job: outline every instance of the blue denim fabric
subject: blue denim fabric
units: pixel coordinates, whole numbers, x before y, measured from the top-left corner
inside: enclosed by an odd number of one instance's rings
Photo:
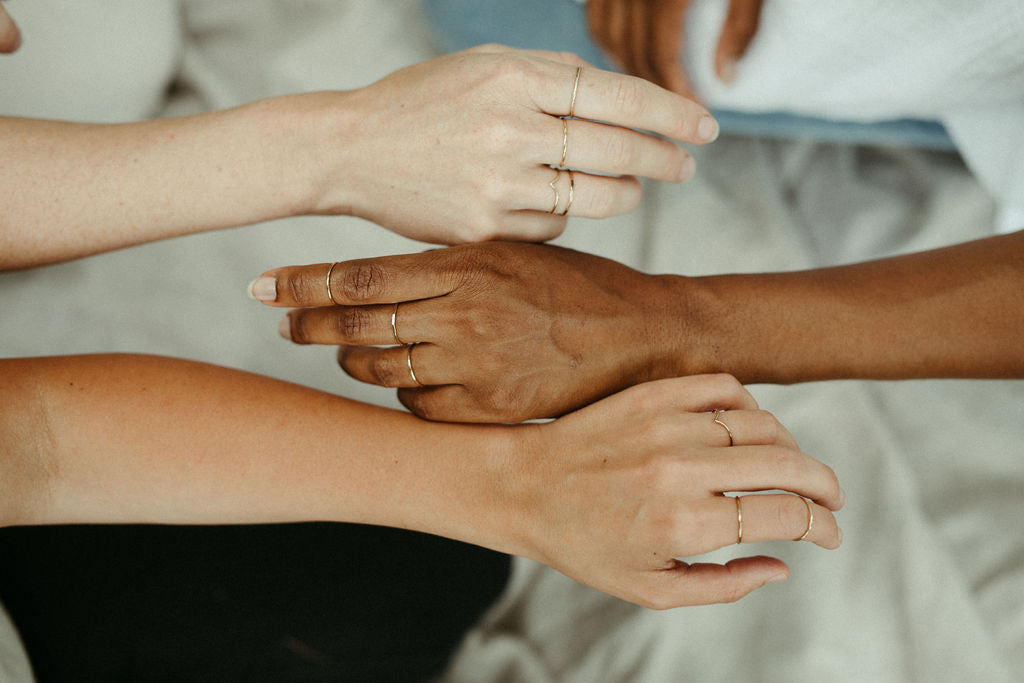
[[[569,51],[604,69],[613,69],[588,34],[583,5],[575,0],[423,0],[424,9],[445,49],[455,51],[485,43],[499,43],[519,48]],[[868,124],[802,116],[781,112],[750,113],[715,109],[714,113],[723,133],[773,138],[801,138],[848,144],[921,147],[927,149],[950,150],[956,148],[940,122],[909,119],[892,120]]]

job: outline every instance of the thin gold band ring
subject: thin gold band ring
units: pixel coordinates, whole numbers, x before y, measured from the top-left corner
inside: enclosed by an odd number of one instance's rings
[[[407,352],[407,364],[411,379],[418,386],[422,387],[423,385],[418,379],[413,368],[412,357],[412,350],[418,344],[414,343],[406,346]]]
[[[741,496],[736,495],[734,498],[736,506],[737,520],[737,544],[742,544],[743,540],[743,521],[741,500]]]
[[[337,305],[341,305],[336,300],[333,295],[331,283],[331,278],[334,268],[338,265],[338,261],[331,264],[331,265],[327,273],[326,280],[326,285],[328,296],[331,302]]]
[[[574,200],[574,173],[572,170],[568,170],[569,182],[568,200],[564,210],[559,214],[562,216],[566,216],[569,212]]]
[[[734,441],[733,434],[727,424],[719,418],[726,411],[723,409],[717,409],[713,411],[713,422],[722,426],[727,432],[729,440],[729,446],[734,446]]]
[[[396,302],[391,315],[391,326],[395,343],[401,347],[407,344],[400,339],[397,328],[397,316],[399,304],[400,303]]]
[[[805,541],[813,528],[814,518],[812,505],[809,499],[799,496],[807,506],[808,518],[807,526],[805,532],[799,537],[793,540],[798,541]]]
[[[582,69],[582,66],[577,66],[576,70],[568,115],[568,117],[574,117],[574,111]]]
[[[549,187],[554,191],[554,201],[552,207],[548,213],[553,214],[556,212],[559,203],[560,195],[556,185],[562,170],[556,169],[555,177],[549,183]]]

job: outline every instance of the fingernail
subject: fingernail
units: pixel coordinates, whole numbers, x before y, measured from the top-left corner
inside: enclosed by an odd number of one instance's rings
[[[713,142],[719,136],[719,126],[716,120],[710,115],[706,113],[701,119],[698,125],[697,132],[698,139],[705,142]]]
[[[719,77],[722,82],[726,84],[731,84],[735,79],[737,67],[737,60],[733,59],[728,59],[723,62],[719,71]]]
[[[770,584],[779,583],[786,580],[788,578],[788,574],[784,573],[779,573],[770,577],[766,580],[766,584]]]
[[[250,283],[248,289],[248,293],[251,298],[260,301],[275,301],[277,297],[277,282],[275,277],[259,277]]]
[[[837,528],[838,534],[838,539],[839,545],[841,545],[843,541],[843,533],[841,528]]]
[[[683,181],[687,180],[693,176],[696,168],[694,159],[691,157],[687,157],[681,165],[679,180]]]
[[[846,494],[844,489],[840,488],[839,491],[839,507],[840,509],[844,507],[846,502]]]
[[[291,322],[290,317],[286,316],[279,322],[278,331],[281,337],[287,340],[292,340],[291,331]]]

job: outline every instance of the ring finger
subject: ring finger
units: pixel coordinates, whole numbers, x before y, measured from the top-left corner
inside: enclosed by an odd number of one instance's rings
[[[557,170],[546,167],[539,167],[536,173],[530,173],[524,187],[524,198],[523,209],[544,211],[560,215],[594,218],[602,218],[629,213],[637,207],[641,199],[642,189],[640,182],[633,176],[614,177],[598,176],[579,171]]]
[[[566,150],[564,167],[619,175],[633,175],[671,182],[683,181],[693,174],[695,166],[691,156],[681,147],[670,141],[623,127],[576,119],[566,121],[567,128],[563,128],[562,119],[551,117],[546,129],[544,158],[536,159],[537,163],[558,165],[564,142]]]
[[[431,328],[424,328],[419,322],[431,319],[422,317],[420,311],[426,302],[412,301],[393,304],[354,306],[331,306],[314,308],[294,309],[282,320],[279,329],[282,336],[296,343],[353,346],[372,346],[399,345],[431,341],[435,341]]]
[[[439,347],[428,343],[418,343],[397,347],[343,346],[339,348],[338,361],[343,370],[356,380],[385,387],[398,388],[412,388],[450,384],[454,383],[452,377],[443,375],[443,368],[450,367],[442,361],[443,352]]]

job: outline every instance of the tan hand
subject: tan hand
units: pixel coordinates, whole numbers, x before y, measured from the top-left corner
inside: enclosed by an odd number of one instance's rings
[[[331,273],[331,296],[343,306],[333,306],[325,282],[330,263],[272,269],[254,284],[253,291],[271,305],[302,307],[289,313],[281,333],[299,343],[341,345],[339,360],[345,371],[360,381],[399,388],[399,399],[418,416],[436,420],[468,422],[509,422],[556,416],[631,385],[662,375],[655,372],[656,344],[664,336],[658,328],[672,318],[660,310],[659,280],[613,261],[551,245],[490,242],[408,255],[392,256],[338,263]],[[395,325],[402,343],[417,343],[413,348],[397,346],[391,321],[398,302]],[[409,371],[410,353],[416,378]]]
[[[325,127],[321,147],[326,179],[315,212],[357,214],[403,235],[428,242],[450,244],[500,238],[543,242],[564,230],[566,216],[603,217],[629,212],[638,204],[642,190],[635,175],[676,183],[691,176],[694,166],[689,154],[670,140],[701,144],[717,137],[717,124],[704,107],[643,80],[592,68],[573,55],[483,46],[405,68],[357,92],[340,94],[346,106],[338,106],[340,120]],[[550,166],[561,164],[576,171],[556,173]],[[574,103],[572,98],[578,66],[582,67]],[[576,119],[565,120],[571,106]]]
[[[678,560],[737,543],[740,529],[736,500],[726,492],[742,492],[742,543],[799,539],[814,521],[805,539],[830,550],[841,545],[841,535],[832,511],[842,508],[844,497],[833,470],[799,451],[791,435],[770,413],[758,410],[755,400],[728,375],[705,375],[640,384],[551,423],[518,427],[526,434],[516,455],[533,460],[526,476],[517,480],[524,508],[531,511],[524,553],[604,592],[656,609],[736,600],[762,585],[789,577],[785,563],[765,556],[740,558],[725,565],[688,563]],[[732,431],[734,445],[730,447],[726,430],[712,420],[711,408],[728,408],[720,417]]]
[[[691,99],[698,99],[680,59],[686,13],[691,0],[589,0],[587,4],[587,19],[591,33],[600,46],[627,72],[647,79]],[[732,80],[738,60],[743,56],[757,32],[763,0],[730,0],[728,13],[722,28],[715,56],[715,72],[721,80],[728,82]]]

